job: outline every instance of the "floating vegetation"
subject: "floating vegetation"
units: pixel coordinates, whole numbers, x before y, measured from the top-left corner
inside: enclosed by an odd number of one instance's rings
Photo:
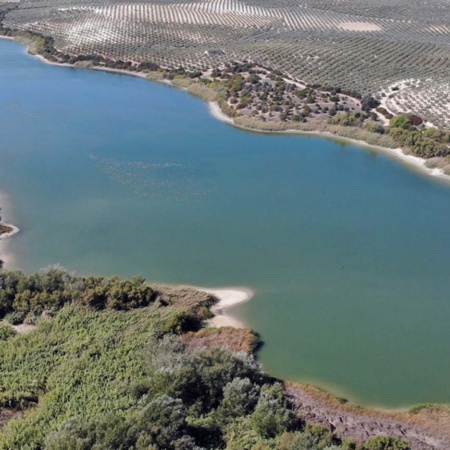
[[[215,182],[209,178],[204,176],[200,171],[192,167],[181,164],[169,162],[161,163],[155,163],[122,161],[114,158],[104,158],[94,155],[90,155],[97,168],[104,173],[112,180],[127,187],[137,195],[157,199],[172,199],[176,200],[189,199],[199,200],[211,194],[216,188]]]

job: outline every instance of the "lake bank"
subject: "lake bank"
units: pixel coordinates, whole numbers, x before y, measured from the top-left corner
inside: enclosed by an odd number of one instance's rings
[[[246,328],[246,326],[239,320],[230,315],[228,310],[233,308],[233,307],[249,301],[253,298],[255,294],[251,289],[245,288],[209,288],[195,287],[200,291],[212,294],[219,299],[219,302],[211,308],[211,311],[214,315],[214,317],[208,321],[208,326],[218,328],[226,327],[241,328]]]
[[[155,282],[204,286],[253,286],[258,300],[234,306],[228,313],[262,334],[265,344],[260,359],[269,372],[285,379],[311,381],[323,387],[336,386],[335,392],[348,392],[355,403],[397,405],[447,398],[438,373],[448,374],[439,355],[448,339],[438,317],[446,318],[445,304],[439,294],[446,290],[446,279],[439,269],[445,267],[447,216],[442,207],[448,200],[447,190],[385,158],[323,139],[294,137],[284,134],[240,133],[210,117],[204,103],[165,86],[91,71],[57,69],[23,56],[18,45],[2,45],[2,83],[9,88],[3,103],[2,121],[6,145],[2,146],[1,188],[13,192],[14,218],[4,217],[28,231],[13,241],[19,267],[30,272],[57,262],[80,273],[135,275],[141,273]],[[409,335],[408,325],[421,321],[439,337]],[[397,382],[396,371],[415,375],[413,393]],[[434,350],[423,357],[418,336],[427,341]],[[410,367],[409,360],[425,359],[424,367]],[[424,310],[421,298],[437,304]],[[399,356],[390,343],[397,342],[403,353]],[[427,259],[430,271],[417,263]],[[421,383],[424,372],[432,382]],[[380,375],[375,367],[389,367]],[[412,319],[404,322],[405,310]],[[366,361],[365,354],[371,354],[373,361]]]
[[[323,122],[316,123],[300,124],[295,124],[301,129],[289,128],[289,124],[278,122],[273,122],[266,124],[250,118],[240,117],[236,119],[224,112],[217,101],[208,99],[209,94],[205,93],[205,89],[195,90],[190,90],[190,85],[183,82],[174,83],[170,80],[150,77],[148,73],[131,70],[125,70],[93,65],[90,61],[80,61],[73,64],[49,61],[41,55],[32,51],[33,41],[29,42],[25,39],[19,40],[6,36],[0,36],[2,38],[15,40],[26,46],[28,53],[45,63],[57,66],[96,70],[136,77],[164,83],[188,92],[199,97],[208,102],[210,112],[213,117],[235,127],[246,131],[275,134],[282,133],[294,135],[316,136],[340,141],[379,152],[417,171],[450,184],[450,175],[444,171],[439,162],[432,163],[432,167],[427,166],[427,160],[413,155],[401,148],[391,148],[373,144],[365,139],[367,133],[355,127],[329,126]],[[356,135],[356,138],[346,136],[349,132]],[[332,133],[327,129],[333,129]]]
[[[382,153],[399,162],[424,174],[432,177],[436,177],[443,181],[450,182],[450,176],[444,173],[442,169],[438,168],[431,168],[426,166],[427,160],[410,154],[406,154],[401,148],[392,148],[384,147],[372,144],[360,139],[355,139],[343,136],[327,131],[305,131],[293,129],[279,130],[265,130],[260,128],[242,125],[235,122],[235,120],[224,113],[217,102],[209,102],[209,109],[212,116],[221,121],[240,129],[253,132],[269,134],[284,134],[304,136],[316,136],[337,141],[341,141],[371,150]]]

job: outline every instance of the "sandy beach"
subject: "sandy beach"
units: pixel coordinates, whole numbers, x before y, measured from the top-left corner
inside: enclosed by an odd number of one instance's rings
[[[13,262],[13,255],[9,253],[5,250],[6,244],[6,240],[12,237],[20,231],[19,227],[11,224],[10,222],[14,221],[11,212],[11,202],[8,195],[4,193],[0,193],[0,197],[1,219],[3,219],[0,223],[5,226],[10,228],[11,231],[0,235],[0,258],[3,262],[3,267],[9,267]]]
[[[199,287],[196,287],[198,290],[212,294],[218,298],[220,302],[210,309],[215,315],[208,323],[209,326],[217,328],[225,327],[242,328],[246,328],[245,324],[230,315],[227,310],[239,304],[249,301],[254,297],[254,292],[246,288],[219,288],[215,289]]]
[[[233,119],[229,117],[225,114],[222,111],[218,103],[216,102],[210,102],[208,103],[210,114],[217,119],[224,122],[235,126]]]

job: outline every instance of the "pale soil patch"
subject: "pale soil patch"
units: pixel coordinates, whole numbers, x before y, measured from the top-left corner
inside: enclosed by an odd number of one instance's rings
[[[369,32],[377,31],[381,31],[382,29],[379,25],[368,22],[343,22],[338,25],[338,27],[346,31]]]
[[[17,333],[22,334],[27,334],[31,332],[36,329],[36,325],[26,324],[22,324],[18,325],[12,326],[16,331]]]

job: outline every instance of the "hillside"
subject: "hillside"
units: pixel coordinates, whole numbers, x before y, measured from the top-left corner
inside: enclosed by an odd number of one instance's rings
[[[236,61],[248,60],[278,70],[306,83],[337,87],[364,95],[370,93],[378,97],[392,113],[412,112],[423,117],[437,127],[450,129],[450,94],[448,69],[450,61],[450,5],[442,0],[433,0],[429,2],[349,0],[318,1],[304,0],[295,1],[287,0],[266,1],[238,0],[191,1],[161,0],[107,1],[101,0],[22,0],[6,2],[4,26],[13,30],[30,31],[54,38],[56,48],[66,55],[97,55],[114,60],[137,63],[150,62],[169,68],[205,69]]]

